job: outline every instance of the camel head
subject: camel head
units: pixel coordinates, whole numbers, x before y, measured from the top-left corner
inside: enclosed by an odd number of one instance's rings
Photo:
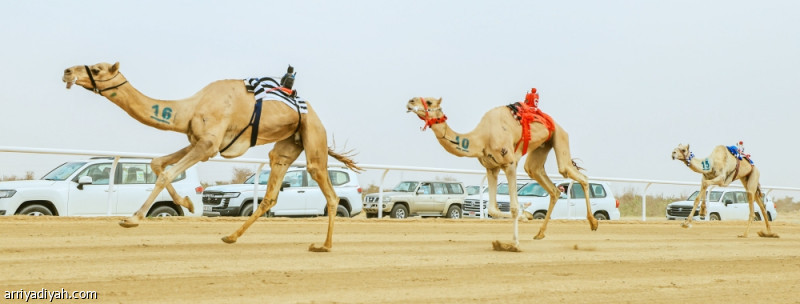
[[[428,97],[414,97],[407,102],[407,112],[413,112],[418,115],[418,117],[426,123],[423,130],[432,125],[445,122],[447,118],[443,113],[440,105],[442,100],[441,98],[437,99]]]
[[[680,144],[673,150],[672,155],[672,159],[675,160],[680,160],[685,162],[690,159],[691,152],[690,152],[688,144]]]
[[[124,77],[119,72],[119,62],[113,64],[105,63],[100,63],[89,66],[76,66],[65,69],[62,79],[66,84],[66,88],[70,89],[73,83],[97,93],[118,87],[127,82]]]

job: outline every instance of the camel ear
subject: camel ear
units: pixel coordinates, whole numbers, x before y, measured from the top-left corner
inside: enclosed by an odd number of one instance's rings
[[[116,63],[109,68],[109,73],[116,73],[119,69],[119,62],[114,62]]]
[[[435,106],[439,106],[441,103],[442,99],[441,97],[438,99],[434,99],[433,105]]]

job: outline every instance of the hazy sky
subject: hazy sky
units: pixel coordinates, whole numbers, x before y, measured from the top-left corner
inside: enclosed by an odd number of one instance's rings
[[[0,1],[0,59],[4,72],[0,74],[0,145],[31,147],[159,153],[171,153],[189,144],[184,134],[162,131],[140,124],[109,101],[77,86],[68,91],[60,80],[65,67],[117,61],[130,83],[148,96],[159,99],[187,98],[213,80],[282,75],[289,63],[298,71],[295,88],[312,103],[336,144],[356,149],[359,163],[467,169],[483,169],[475,159],[458,158],[445,152],[430,130],[421,133],[422,121],[405,111],[405,103],[413,96],[439,97],[453,130],[470,132],[488,109],[522,100],[526,91],[535,86],[541,95],[540,107],[569,132],[572,153],[591,176],[688,181],[699,181],[700,177],[669,156],[678,143],[690,143],[695,155],[706,157],[717,144],[731,145],[742,140],[762,173],[762,185],[798,187],[797,137],[800,90],[800,1],[265,1],[158,1]],[[4,153],[0,155],[0,175],[36,170],[37,178],[69,157],[42,157]],[[230,170],[203,164],[201,171],[203,181],[230,180]],[[269,146],[250,149],[245,158],[266,157]],[[361,185],[377,182],[380,171],[362,174]],[[547,164],[548,173],[558,173],[552,160]]]

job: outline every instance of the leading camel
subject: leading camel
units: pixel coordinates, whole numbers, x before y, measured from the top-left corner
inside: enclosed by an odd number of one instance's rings
[[[91,66],[82,65],[66,68],[62,79],[66,84],[67,89],[76,84],[107,98],[141,123],[163,130],[173,131],[186,134],[190,144],[177,152],[152,160],[151,167],[158,177],[153,190],[140,209],[119,224],[124,227],[136,227],[149,209],[160,192],[166,188],[175,203],[193,211],[193,205],[188,198],[180,198],[170,183],[181,172],[201,161],[206,161],[218,153],[227,159],[243,155],[251,146],[275,143],[269,154],[271,172],[264,200],[239,229],[222,239],[225,243],[233,243],[262,215],[275,205],[279,190],[286,171],[303,150],[306,154],[307,171],[318,184],[327,201],[328,221],[327,237],[322,247],[310,246],[309,251],[329,251],[332,246],[333,222],[339,200],[332,186],[327,169],[329,155],[342,162],[351,169],[361,170],[347,155],[339,154],[328,147],[325,128],[311,106],[306,104],[308,112],[301,114],[300,107],[292,108],[272,95],[257,103],[254,93],[248,91],[243,80],[220,80],[211,83],[189,98],[174,101],[153,99],[144,95],[134,88],[120,72],[118,64],[99,63]],[[290,97],[293,91],[277,87],[269,90],[278,90]],[[266,117],[259,125],[259,116]]]
[[[704,208],[706,197],[706,189],[711,185],[726,187],[736,180],[740,180],[746,190],[749,209],[748,223],[744,234],[738,236],[744,238],[748,237],[749,229],[754,217],[754,206],[752,202],[756,201],[764,218],[767,232],[759,231],[759,236],[778,238],[778,234],[772,232],[765,208],[759,182],[760,172],[752,163],[744,159],[740,159],[732,154],[732,149],[722,145],[715,147],[710,156],[705,158],[696,158],[690,150],[688,144],[679,144],[672,152],[672,160],[679,160],[692,170],[702,175],[700,191],[695,199],[692,209],[682,225],[683,228],[690,228],[694,212],[702,198]],[[701,207],[701,214],[705,215],[705,209]]]
[[[416,113],[425,123],[425,128],[430,127],[439,142],[447,152],[460,157],[475,157],[486,168],[489,188],[489,214],[493,217],[509,217],[498,209],[496,199],[498,172],[502,169],[510,185],[516,184],[516,173],[518,163],[523,154],[528,153],[524,168],[527,174],[538,182],[550,195],[550,204],[543,224],[534,239],[541,239],[545,237],[545,232],[553,209],[559,197],[559,190],[549,178],[544,169],[545,161],[551,149],[555,150],[559,173],[580,183],[585,193],[589,193],[587,177],[578,171],[570,156],[568,133],[553,121],[525,120],[521,123],[515,116],[527,117],[530,110],[537,107],[538,95],[534,89],[526,97],[526,102],[494,108],[487,112],[473,131],[464,134],[453,131],[446,122],[447,117],[443,113],[441,106],[442,99],[415,97],[407,102],[407,111]],[[500,251],[519,251],[518,229],[519,207],[516,187],[509,187],[510,207],[514,230],[513,243],[493,241],[493,249]],[[586,197],[587,217],[592,231],[598,229],[598,222],[592,215],[588,194]]]

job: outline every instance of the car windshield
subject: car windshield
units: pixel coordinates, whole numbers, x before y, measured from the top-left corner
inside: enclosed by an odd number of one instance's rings
[[[87,163],[85,162],[69,162],[65,163],[51,171],[42,178],[44,180],[57,180],[61,181],[65,180],[70,176],[77,170],[82,167]]]
[[[393,190],[393,191],[398,192],[413,192],[416,188],[418,183],[416,182],[402,182],[396,186]]]
[[[722,195],[722,191],[710,191],[709,199],[708,200],[712,202],[716,202],[720,200],[720,198]],[[687,198],[687,201],[694,201],[699,193],[699,191],[695,191],[692,195]]]
[[[263,171],[262,171],[259,177],[259,184],[262,185],[266,185],[268,181],[270,172],[269,170],[265,170]],[[253,174],[243,183],[246,184],[253,184],[254,182],[255,174]]]
[[[519,197],[520,196],[532,196],[543,197],[548,195],[548,194],[544,188],[542,187],[537,183],[529,183],[521,188],[518,192]]]

